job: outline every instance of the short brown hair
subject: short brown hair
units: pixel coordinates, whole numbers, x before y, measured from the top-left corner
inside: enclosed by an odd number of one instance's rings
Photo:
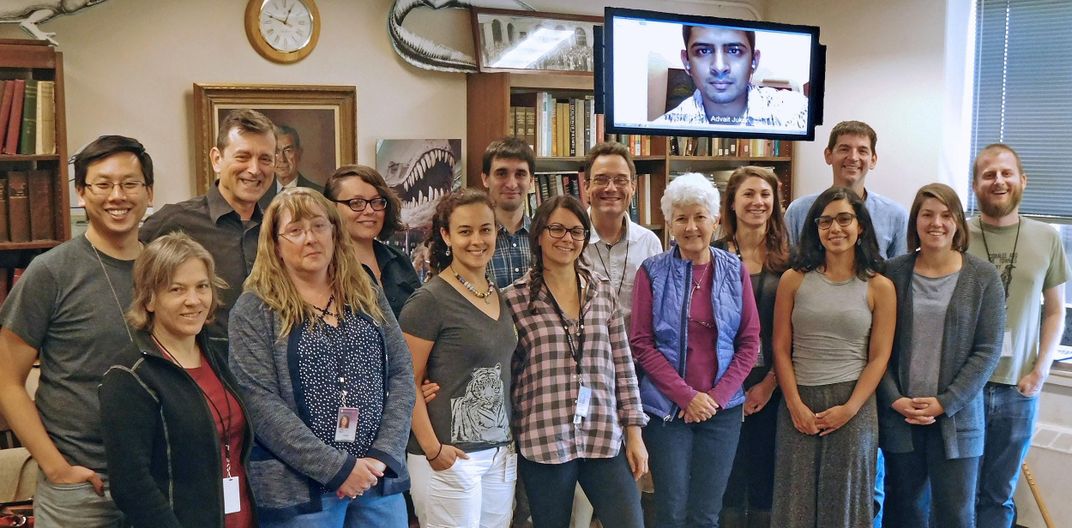
[[[997,151],[1002,151],[1010,153],[1016,161],[1018,171],[1022,177],[1024,172],[1021,158],[1017,151],[1007,144],[1001,143],[994,143],[986,146],[978,152],[973,163],[973,185],[976,181],[979,174],[978,163],[980,158],[985,154]]]
[[[963,207],[958,195],[950,186],[940,183],[933,183],[924,186],[918,190],[911,206],[908,220],[907,245],[909,252],[915,251],[921,246],[917,228],[917,218],[923,202],[928,198],[935,199],[947,207],[954,218],[956,225],[956,232],[953,238],[952,245],[953,249],[962,253],[967,251],[969,243],[968,227]]]
[[[145,246],[135,262],[133,269],[133,299],[125,314],[127,320],[135,329],[148,331],[152,329],[154,316],[147,308],[153,301],[160,290],[168,287],[173,279],[177,268],[192,259],[199,259],[205,264],[210,282],[212,300],[209,306],[207,323],[212,320],[216,311],[222,304],[219,293],[221,289],[227,288],[227,284],[215,274],[214,259],[206,249],[188,235],[180,231],[161,236]]]
[[[631,178],[635,178],[637,173],[635,165],[628,147],[620,143],[614,142],[604,142],[593,146],[588,153],[584,165],[584,172],[585,182],[590,181],[591,177],[591,168],[598,157],[609,155],[617,155],[622,157],[626,162],[629,168]]]
[[[483,155],[482,162],[482,173],[490,176],[492,162],[496,159],[512,159],[525,161],[528,166],[530,175],[534,175],[536,169],[535,156],[531,147],[519,137],[507,137],[491,142],[487,147]]]
[[[250,133],[260,135],[270,134],[275,138],[275,126],[269,118],[263,114],[251,109],[235,109],[226,115],[220,125],[216,141],[216,148],[222,152],[229,143],[229,134],[231,130],[237,128],[241,134]]]
[[[373,168],[361,165],[345,165],[337,169],[328,179],[325,183],[324,196],[333,201],[338,200],[340,181],[352,177],[356,177],[375,188],[378,194],[387,200],[383,225],[377,237],[382,240],[388,239],[396,232],[405,228],[401,220],[401,202],[394,190],[389,187],[382,176]]]
[[[850,120],[837,123],[832,129],[830,133],[827,148],[828,151],[833,151],[837,143],[838,138],[843,135],[847,135],[864,136],[869,138],[872,155],[876,155],[877,135],[873,128],[866,123],[861,121]]]

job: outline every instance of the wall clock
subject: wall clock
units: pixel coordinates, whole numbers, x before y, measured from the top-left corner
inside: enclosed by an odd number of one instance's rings
[[[245,29],[252,46],[260,55],[272,61],[282,63],[293,63],[301,60],[311,53],[318,41],[321,21],[317,7],[314,0],[249,0],[245,16]]]

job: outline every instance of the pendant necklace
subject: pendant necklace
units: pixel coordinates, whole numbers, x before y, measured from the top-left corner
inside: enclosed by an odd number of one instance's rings
[[[488,283],[488,289],[484,292],[478,292],[475,286],[468,281],[455,270],[451,264],[450,268],[456,279],[470,292],[478,298],[483,300],[485,304],[490,304],[488,297],[492,294],[495,289],[495,285],[491,282],[489,277],[485,274],[485,278]]]

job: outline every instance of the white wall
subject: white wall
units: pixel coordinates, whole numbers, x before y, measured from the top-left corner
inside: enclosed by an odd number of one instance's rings
[[[827,0],[768,0],[764,16],[772,21],[820,26],[820,41],[828,46],[824,124],[817,129],[814,143],[800,143],[794,153],[795,196],[821,191],[831,184],[831,173],[822,156],[830,130],[838,121],[854,119],[868,122],[878,133],[878,165],[868,176],[867,187],[908,206],[920,185],[937,181],[952,185],[956,190],[967,189],[967,156],[958,143],[968,134],[961,121],[967,14],[970,10],[970,0],[935,2],[929,0],[865,1]]]

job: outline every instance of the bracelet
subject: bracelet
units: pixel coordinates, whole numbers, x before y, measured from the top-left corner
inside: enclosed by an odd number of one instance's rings
[[[426,456],[425,454],[427,461],[431,462],[435,460],[441,455],[443,448],[443,444],[441,443],[440,442],[439,449],[434,457],[428,458],[426,453]]]

